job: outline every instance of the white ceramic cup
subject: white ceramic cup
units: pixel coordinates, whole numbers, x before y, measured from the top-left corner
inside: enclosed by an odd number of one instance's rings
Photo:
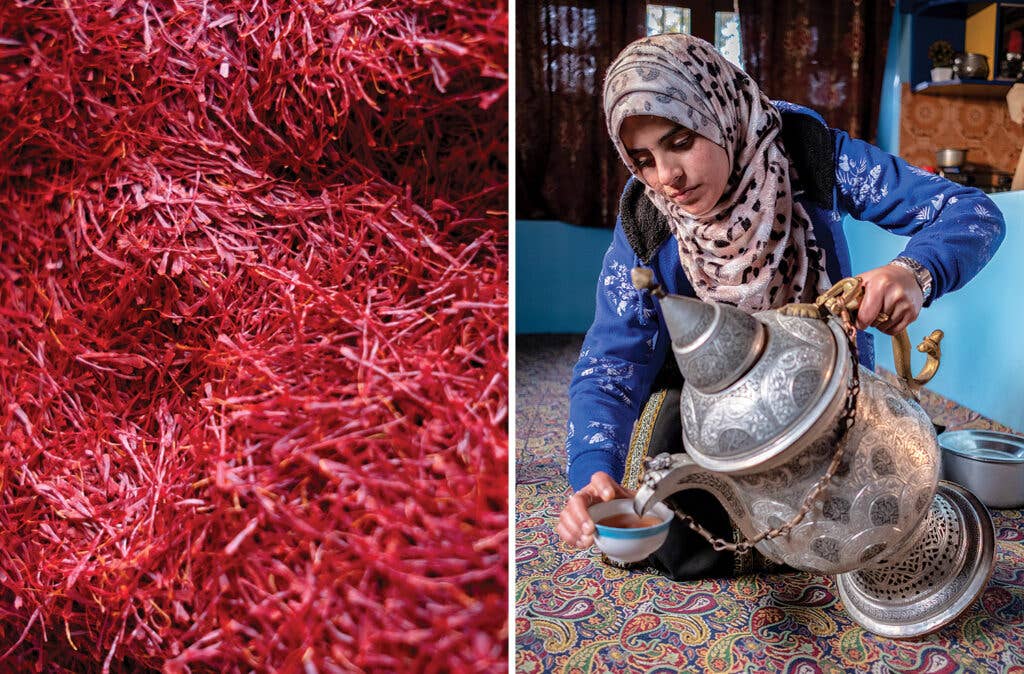
[[[605,526],[597,523],[602,519],[619,514],[634,514],[633,498],[622,498],[595,504],[588,508],[588,513],[595,524],[595,544],[613,562],[628,564],[641,561],[658,549],[665,541],[673,515],[671,509],[663,503],[658,503],[649,510],[647,515],[658,518],[659,524],[641,528],[622,528]]]

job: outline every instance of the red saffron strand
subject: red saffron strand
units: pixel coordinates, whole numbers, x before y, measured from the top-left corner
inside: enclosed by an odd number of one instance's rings
[[[0,670],[62,672],[93,671],[506,671],[508,654],[507,353],[507,11],[505,3],[438,0],[367,2],[188,0],[99,3],[65,0],[54,8],[21,1],[0,7],[0,200],[0,643]]]

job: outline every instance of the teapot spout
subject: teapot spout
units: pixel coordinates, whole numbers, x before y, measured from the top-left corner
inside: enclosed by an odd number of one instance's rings
[[[709,492],[719,500],[735,524],[746,538],[753,538],[757,535],[747,512],[747,508],[739,497],[733,481],[729,477],[703,469],[684,453],[670,454],[664,453],[646,460],[646,469],[641,485],[634,498],[633,504],[636,514],[643,515],[658,503],[663,501],[681,490],[699,488]]]

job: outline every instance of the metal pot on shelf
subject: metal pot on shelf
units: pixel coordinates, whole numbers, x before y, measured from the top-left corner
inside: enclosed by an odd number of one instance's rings
[[[1022,53],[1007,52],[1001,64],[999,72],[999,78],[1014,80],[1020,75],[1024,61],[1022,61]]]
[[[986,55],[968,52],[960,54],[954,57],[953,66],[953,73],[955,78],[962,79],[987,79],[989,74],[989,67]]]

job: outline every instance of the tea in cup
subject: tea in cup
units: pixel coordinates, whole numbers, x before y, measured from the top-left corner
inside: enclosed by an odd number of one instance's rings
[[[643,516],[638,516],[634,511],[633,498],[622,498],[610,501],[598,503],[588,508],[588,512],[595,525],[594,541],[597,546],[611,561],[624,564],[639,562],[657,550],[665,541],[673,515],[671,509],[663,503],[657,504]]]

